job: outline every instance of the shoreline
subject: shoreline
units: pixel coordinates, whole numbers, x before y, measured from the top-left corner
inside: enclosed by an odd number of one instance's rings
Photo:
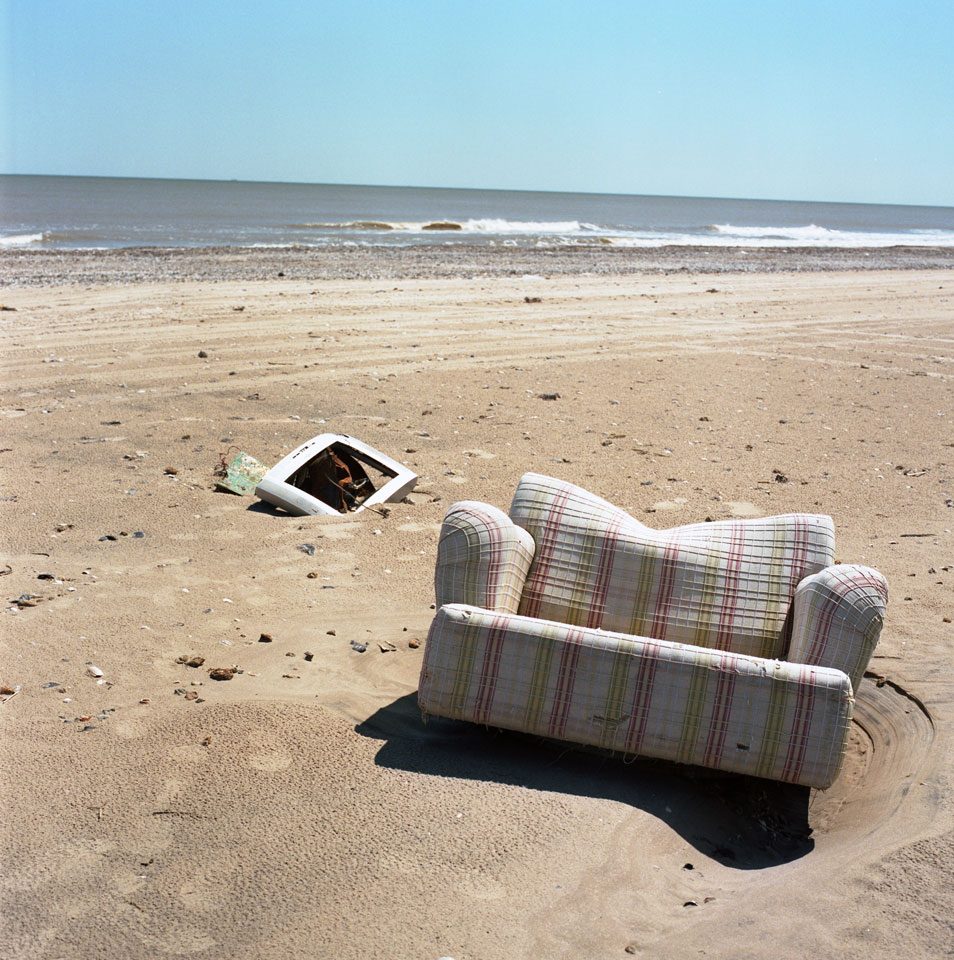
[[[614,248],[610,246],[581,246],[530,248],[462,244],[451,246],[359,247],[340,245],[321,247],[131,247],[111,249],[0,250],[0,288],[43,287],[76,284],[128,284],[156,282],[290,280],[454,278],[544,276],[582,276],[808,272],[954,269],[954,247],[831,248],[827,247],[725,247],[675,246],[656,248]]]

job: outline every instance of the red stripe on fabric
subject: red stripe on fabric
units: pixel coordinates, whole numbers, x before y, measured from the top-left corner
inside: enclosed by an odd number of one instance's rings
[[[567,723],[576,675],[576,671],[581,651],[583,635],[581,631],[571,629],[565,633],[560,664],[558,670],[557,681],[553,705],[547,728],[549,736],[562,737]]]
[[[487,561],[488,565],[486,578],[487,590],[485,597],[485,605],[495,610],[500,599],[497,595],[499,577],[503,568],[501,557],[501,544],[503,528],[499,520],[485,521],[488,538],[488,556]]]
[[[731,533],[728,543],[728,549],[724,556],[725,567],[723,578],[723,588],[718,609],[718,627],[713,645],[717,649],[724,650],[729,648],[732,640],[732,628],[738,607],[739,582],[741,565],[744,557],[745,536],[744,529],[739,523],[733,523],[730,528]]]
[[[798,691],[786,759],[780,779],[791,782],[798,782],[804,765],[814,706],[814,689],[810,684],[814,682],[815,672],[811,666],[804,666],[800,671]]]
[[[600,561],[587,615],[586,626],[598,629],[602,621],[609,584],[619,544],[619,533],[622,522],[622,518],[616,517],[608,523],[601,545]]]
[[[660,656],[661,646],[656,641],[647,640],[644,645],[643,652],[640,658],[632,702],[632,715],[628,725],[624,744],[626,751],[639,753],[645,735],[650,709],[655,675]]]
[[[542,601],[543,589],[549,578],[549,572],[555,547],[559,540],[558,526],[569,499],[569,490],[562,490],[550,500],[545,517],[537,527],[543,530],[542,536],[533,538],[537,540],[532,572],[525,585],[523,594],[526,604],[522,614],[528,616],[537,616]]]
[[[506,638],[506,617],[495,617],[488,629],[474,710],[474,721],[479,722],[488,722],[492,712],[493,702],[496,689],[502,651]]]
[[[726,734],[728,727],[734,691],[738,658],[732,654],[720,658],[720,667],[709,724],[709,732],[705,749],[703,764],[707,766],[718,766],[722,758]]]
[[[680,544],[676,541],[672,540],[665,543],[660,573],[660,585],[656,597],[652,625],[649,631],[655,639],[665,639],[666,629],[672,594],[675,583],[675,576],[680,566],[681,554]]]
[[[826,584],[826,593],[818,610],[809,619],[809,629],[813,629],[813,635],[808,653],[804,658],[803,662],[816,665],[824,656],[831,638],[832,626],[840,597]]]
[[[810,529],[806,526],[796,514],[791,521],[791,537],[786,546],[786,555],[790,558],[789,565],[789,588],[792,593],[800,580],[805,566]]]

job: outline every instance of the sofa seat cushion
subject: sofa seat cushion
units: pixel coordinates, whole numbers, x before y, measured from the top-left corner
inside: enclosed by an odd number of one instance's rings
[[[519,615],[767,658],[784,658],[788,642],[787,619],[797,583],[832,563],[834,548],[833,523],[828,516],[801,514],[697,524],[662,531],[650,529],[627,513],[575,485],[536,474],[526,474],[519,483],[509,516],[534,537],[535,551],[518,609]]]

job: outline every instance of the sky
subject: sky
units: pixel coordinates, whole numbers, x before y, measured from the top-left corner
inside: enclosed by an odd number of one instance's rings
[[[954,206],[954,0],[780,0],[309,0],[188,0],[0,0],[0,172],[403,185],[947,205]]]

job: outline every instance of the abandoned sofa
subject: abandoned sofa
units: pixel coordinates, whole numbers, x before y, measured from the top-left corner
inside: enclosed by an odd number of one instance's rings
[[[521,478],[508,515],[493,506],[471,501],[452,505],[440,534],[436,572],[437,613],[429,633],[418,689],[422,712],[637,754],[822,788],[833,783],[842,765],[854,696],[879,637],[887,600],[886,580],[874,569],[853,565],[833,565],[834,525],[828,516],[800,514],[693,524],[662,531],[648,528],[627,513],[572,484],[532,473]]]

